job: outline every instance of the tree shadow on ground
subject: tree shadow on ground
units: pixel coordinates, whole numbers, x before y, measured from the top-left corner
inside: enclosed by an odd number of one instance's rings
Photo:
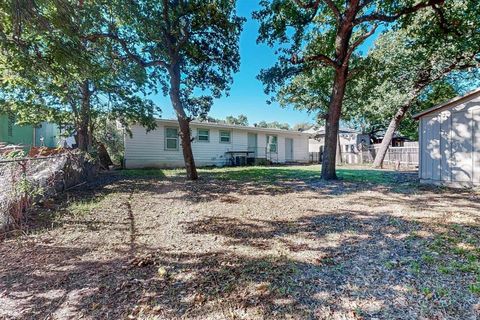
[[[88,253],[93,248],[76,248],[34,244],[19,248],[12,243],[0,247],[2,258],[0,265],[0,299],[7,302],[2,312],[15,313],[8,309],[9,304],[22,305],[24,312],[13,317],[22,319],[57,317],[125,318],[129,315],[165,318],[233,318],[237,317],[281,319],[286,318],[313,319],[378,317],[386,319],[429,318],[476,318],[475,303],[479,301],[468,289],[468,284],[474,282],[478,271],[459,268],[471,262],[478,263],[480,231],[479,225],[442,226],[448,231],[439,232],[429,224],[385,215],[374,215],[361,211],[340,211],[306,216],[295,220],[228,219],[218,217],[208,217],[183,226],[185,232],[200,236],[209,235],[219,237],[223,244],[222,250],[203,252],[144,246],[141,255],[133,258],[128,251],[118,251],[115,256],[102,259],[88,259]],[[470,245],[461,252],[450,251],[458,244],[470,241]],[[443,273],[439,266],[458,266],[459,270]]]

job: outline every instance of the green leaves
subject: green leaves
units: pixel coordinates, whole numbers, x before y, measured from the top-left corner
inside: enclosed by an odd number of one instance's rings
[[[92,41],[87,37],[106,28],[103,1],[74,2],[59,0],[39,0],[34,3],[29,1],[17,8],[17,0],[0,3],[0,70],[2,71],[0,79],[0,96],[6,101],[2,108],[15,112],[20,122],[34,124],[44,121],[67,123],[77,125],[85,115],[78,111],[86,93],[89,99],[89,118],[108,113],[112,116],[121,118],[124,124],[135,122],[145,123],[149,129],[154,124],[154,117],[159,111],[158,107],[144,97],[144,93],[153,87],[144,70],[133,63],[119,59],[119,54],[108,39],[99,39]],[[82,85],[86,80],[90,84],[88,93],[82,91]]]

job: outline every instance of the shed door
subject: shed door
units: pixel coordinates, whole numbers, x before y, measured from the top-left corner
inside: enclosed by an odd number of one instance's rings
[[[473,135],[474,140],[473,149],[473,182],[478,183],[480,183],[480,109],[475,109],[477,110],[473,110],[473,129],[474,137]]]
[[[441,157],[440,148],[440,125],[438,121],[438,117],[426,117],[422,119],[422,137],[421,141],[422,145],[421,147],[422,153],[422,165],[421,176],[423,179],[436,180],[440,180],[440,161]]]
[[[255,152],[255,157],[257,157],[257,134],[252,133],[248,133],[248,151],[251,151]]]
[[[451,181],[451,127],[452,121],[450,113],[445,113],[440,115],[440,142],[441,158],[440,162],[441,179],[444,181]]]
[[[471,113],[463,110],[452,114],[452,141],[451,145],[452,159],[452,180],[460,182],[468,182],[472,181],[473,165],[473,130],[471,118]]]
[[[289,138],[285,138],[285,159],[288,163],[288,161],[293,161],[293,139]]]

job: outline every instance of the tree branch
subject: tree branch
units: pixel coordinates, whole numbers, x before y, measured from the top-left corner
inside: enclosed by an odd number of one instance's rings
[[[364,34],[357,39],[349,48],[346,55],[345,61],[348,61],[353,53],[357,47],[361,45],[367,38],[374,34],[378,26],[379,25],[374,25],[370,31]]]
[[[332,0],[316,0],[312,2],[305,3],[301,0],[294,0],[295,3],[300,7],[306,9],[313,9],[314,11],[313,17],[315,16],[319,6],[322,1],[327,5],[334,15],[336,19],[338,22],[342,19],[342,15],[339,10],[339,9]]]
[[[126,41],[117,35],[113,33],[96,33],[94,34],[87,35],[82,38],[94,42],[101,38],[108,38],[113,40],[120,44],[120,45],[125,52],[128,58],[133,61],[140,65],[141,67],[146,68],[154,66],[160,66],[168,69],[168,65],[165,61],[161,60],[144,61],[139,55],[131,51]]]
[[[325,55],[321,54],[300,58],[296,55],[295,54],[291,56],[290,62],[293,64],[300,64],[310,62],[320,62],[324,64],[324,65],[331,66],[335,68],[339,68],[338,63],[329,57]]]
[[[460,31],[459,31],[455,28],[451,28],[441,8],[435,5],[432,7],[437,16],[439,20],[439,24],[442,31],[446,34],[450,33],[454,33],[455,35],[460,36],[462,35]]]
[[[333,13],[337,20],[338,21],[340,21],[342,19],[342,15],[339,10],[338,8],[332,0],[323,0],[327,5]]]
[[[399,10],[396,14],[390,15],[383,14],[379,13],[374,13],[365,15],[358,18],[354,20],[353,24],[356,25],[360,24],[364,22],[373,21],[377,21],[392,22],[396,20],[402,16],[408,14],[413,13],[423,8],[430,7],[437,5],[443,5],[446,0],[428,0],[427,2],[423,2],[410,7],[406,7]]]
[[[316,0],[312,2],[310,1],[307,3],[305,3],[301,0],[294,0],[295,3],[299,6],[305,9],[317,9],[321,0]]]

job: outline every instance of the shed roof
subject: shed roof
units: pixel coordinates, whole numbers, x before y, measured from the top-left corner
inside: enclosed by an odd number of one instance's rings
[[[475,96],[480,94],[480,88],[478,88],[474,90],[469,92],[464,95],[458,96],[446,102],[433,107],[413,115],[413,118],[417,120],[422,117],[433,112],[442,110],[452,106],[452,105],[459,104],[462,102],[467,101],[471,99]]]

